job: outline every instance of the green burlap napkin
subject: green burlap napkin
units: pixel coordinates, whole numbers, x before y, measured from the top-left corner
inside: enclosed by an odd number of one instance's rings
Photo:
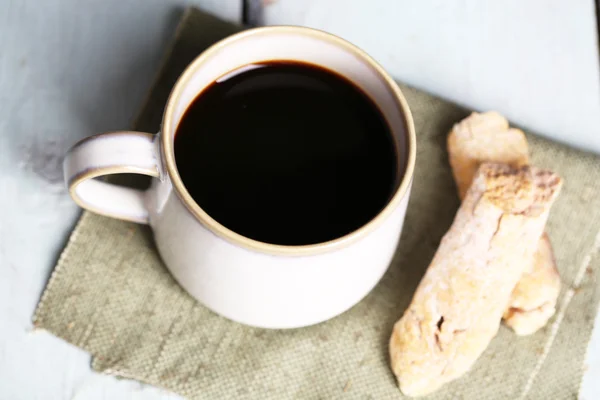
[[[389,367],[387,342],[394,322],[402,315],[443,234],[451,223],[459,204],[445,149],[446,135],[452,124],[469,114],[467,110],[413,89],[402,86],[414,115],[418,140],[417,167],[409,209],[398,252],[383,280],[363,301],[339,317],[313,327],[283,331],[250,328],[219,317],[192,299],[175,283],[159,259],[149,228],[84,212],[58,262],[34,317],[35,327],[46,330],[92,353],[94,370],[158,385],[194,399],[336,399],[389,399],[402,398]],[[443,388],[430,399],[574,399],[578,394],[583,362],[599,299],[596,281],[600,259],[597,252],[600,245],[600,158],[529,135],[534,164],[558,171],[566,179],[564,189],[553,209],[548,227],[564,284],[557,313],[546,328],[531,336],[519,338],[504,326],[468,375]],[[185,66],[209,44],[239,29],[195,10],[188,10],[178,29],[176,37],[135,127],[142,131],[158,132],[163,108],[170,89]]]

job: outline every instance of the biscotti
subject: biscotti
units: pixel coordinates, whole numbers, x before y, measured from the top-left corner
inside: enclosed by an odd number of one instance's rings
[[[493,111],[484,113],[473,113],[468,117],[456,124],[448,135],[447,144],[450,164],[452,168],[453,175],[459,191],[459,197],[463,199],[472,181],[475,174],[481,163],[486,162],[504,163],[514,166],[520,166],[529,164],[528,144],[524,133],[518,129],[510,128],[507,119],[498,113]]]
[[[425,395],[434,391],[442,385],[463,375],[473,364],[495,335],[514,288],[524,271],[530,266],[545,225],[550,208],[561,187],[561,179],[552,172],[531,167],[514,168],[504,164],[485,163],[480,166],[451,227],[444,237],[409,306],[400,320],[395,324],[390,342],[391,365],[403,393],[412,396]]]
[[[560,278],[556,266],[552,248],[548,236],[544,234],[538,244],[532,267],[523,274],[512,293],[510,303],[503,316],[505,323],[509,326],[519,335],[529,335],[543,327],[554,314],[560,289]]]
[[[516,166],[529,164],[528,143],[522,131],[510,128],[507,119],[495,112],[472,113],[472,114],[454,126],[448,137],[448,148],[449,158],[461,200],[470,185],[477,167],[483,162],[497,162]],[[510,304],[504,314],[504,321],[519,335],[532,334],[545,325],[555,312],[555,308],[560,289],[560,278],[556,265],[551,244],[546,234],[540,240],[531,268],[527,269],[517,285],[512,295]]]

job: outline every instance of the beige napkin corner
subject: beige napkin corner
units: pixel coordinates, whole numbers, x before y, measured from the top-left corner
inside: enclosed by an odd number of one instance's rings
[[[361,303],[337,318],[313,327],[283,331],[273,331],[247,327],[221,318],[194,301],[172,279],[157,255],[149,228],[84,212],[59,260],[34,317],[34,324],[93,354],[93,369],[157,385],[195,399],[338,399],[396,399],[402,397],[389,368],[387,343],[394,322],[401,316],[441,238],[450,225],[459,203],[445,151],[446,135],[453,123],[468,115],[468,111],[414,89],[402,87],[414,115],[418,139],[417,169],[401,244],[389,270],[377,287]],[[599,300],[596,278],[600,264],[600,158],[529,135],[533,163],[558,171],[567,181],[547,225],[564,284],[557,313],[546,328],[532,336],[520,338],[504,327],[468,375],[442,388],[429,399],[574,399],[577,395],[582,375],[582,366]],[[162,110],[171,87],[185,66],[209,44],[240,29],[193,9],[187,10],[135,129],[158,132]]]

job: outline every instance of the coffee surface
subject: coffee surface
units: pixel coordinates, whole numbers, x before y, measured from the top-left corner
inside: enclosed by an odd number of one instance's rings
[[[381,113],[372,100],[345,78],[316,66],[300,63],[271,62],[250,66],[224,77],[203,90],[188,108],[178,126],[175,135],[175,157],[178,171],[187,190],[200,207],[219,223],[239,234],[263,242],[284,245],[306,245],[332,240],[352,232],[370,221],[384,208],[394,191],[399,172],[397,156],[390,131]]]

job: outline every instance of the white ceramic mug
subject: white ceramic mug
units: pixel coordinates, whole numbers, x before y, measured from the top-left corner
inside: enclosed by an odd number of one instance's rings
[[[245,31],[218,42],[196,58],[180,77],[171,93],[163,118],[161,131],[158,135],[136,132],[113,132],[90,137],[76,144],[67,154],[64,164],[65,178],[72,197],[81,207],[103,215],[151,225],[159,252],[166,265],[181,286],[210,309],[230,319],[250,325],[271,328],[292,328],[314,324],[336,316],[360,301],[378,282],[388,267],[399,239],[407,206],[415,161],[416,143],[412,118],[407,104],[397,85],[375,61],[355,46],[335,36],[308,28],[292,27],[264,27]],[[177,171],[173,147],[175,131],[186,109],[200,92],[214,81],[243,66],[269,60],[293,60],[315,64],[337,72],[353,82],[373,99],[386,119],[405,164],[398,167],[403,173],[388,204],[375,218],[356,231],[331,241],[312,245],[288,246],[264,243],[239,235],[218,223],[195,203],[186,189]],[[113,185],[93,178],[115,173],[137,173],[154,177],[151,187],[145,192]]]

